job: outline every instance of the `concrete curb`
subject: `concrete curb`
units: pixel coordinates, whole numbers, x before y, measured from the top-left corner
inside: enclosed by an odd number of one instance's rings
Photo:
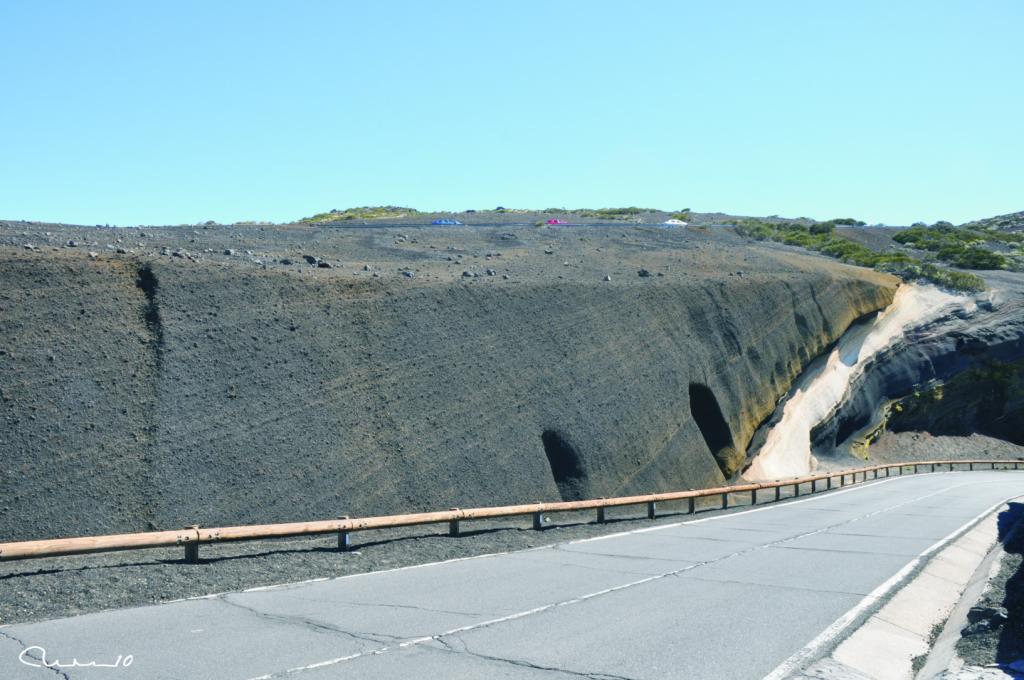
[[[914,677],[914,659],[930,652],[936,629],[944,624],[998,541],[998,517],[1009,505],[1003,504],[982,519],[973,527],[939,552],[904,586],[832,651],[830,656],[813,664],[794,677],[840,680],[908,680]]]

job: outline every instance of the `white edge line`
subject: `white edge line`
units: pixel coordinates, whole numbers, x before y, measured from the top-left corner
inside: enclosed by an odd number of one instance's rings
[[[868,594],[853,607],[837,619],[820,634],[766,675],[762,680],[783,680],[812,658],[823,648],[836,638],[870,607],[884,597],[907,577],[926,557],[970,530],[979,522],[1018,495],[1014,495],[1000,501],[969,520],[946,536],[928,547],[896,573]]]
[[[315,668],[333,665],[365,656],[380,655],[394,650],[416,646],[446,637],[522,618],[557,608],[575,604],[608,594],[627,589],[655,581],[696,568],[700,564],[689,564],[678,569],[648,576],[626,583],[622,583],[594,592],[578,596],[570,599],[546,604],[530,609],[483,621],[471,623],[432,635],[406,640],[392,646],[376,648],[335,659],[318,662],[307,666],[294,668],[269,676],[269,678],[277,678]],[[656,528],[664,528],[713,520],[783,506],[773,505],[741,512],[724,514],[698,520],[668,524]],[[866,515],[871,516],[949,490],[945,489]],[[864,484],[837,491],[833,496],[850,491],[854,491],[865,488]],[[626,535],[640,531],[647,532],[655,528],[645,528],[637,531],[621,532],[615,535]],[[790,505],[822,498],[818,496],[786,504]],[[894,479],[874,481],[866,486],[874,486]],[[267,675],[247,680],[269,680]],[[575,542],[582,542],[606,537],[598,537],[594,539],[583,539]],[[807,536],[824,530],[816,530]]]
[[[729,512],[704,518],[692,519],[591,537],[561,541],[546,545],[484,554],[453,558],[444,560],[337,576],[325,577],[253,587],[241,590],[234,590],[163,601],[146,606],[157,606],[197,600],[215,599],[229,594],[257,592],[296,587],[318,582],[335,581],[444,565],[465,561],[497,557],[517,553],[525,553],[548,549],[555,545],[566,545],[598,541],[627,535],[652,532],[686,525],[718,520],[758,512],[788,507],[864,489],[888,482],[893,482],[903,479],[914,479],[916,475],[906,475],[879,479],[861,483],[843,488],[820,491],[799,500],[787,499],[779,503],[772,502],[763,506],[736,512]],[[917,477],[934,473],[918,473]],[[742,490],[732,493],[747,493]],[[944,470],[941,474],[950,474]]]

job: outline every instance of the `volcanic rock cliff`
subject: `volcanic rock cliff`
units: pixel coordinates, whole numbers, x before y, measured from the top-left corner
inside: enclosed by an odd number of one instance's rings
[[[0,539],[291,520],[667,490],[721,483],[742,465],[750,438],[806,363],[840,336],[853,321],[890,303],[897,282],[892,277],[763,244],[749,244],[722,230],[674,232],[643,228],[337,230],[309,227],[113,230],[20,224],[0,228]]]

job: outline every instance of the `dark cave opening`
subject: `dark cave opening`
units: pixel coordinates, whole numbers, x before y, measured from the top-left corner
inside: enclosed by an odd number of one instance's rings
[[[557,487],[562,500],[568,501],[575,500],[581,500],[585,498],[586,475],[583,469],[581,458],[576,448],[560,433],[554,430],[545,430],[542,435],[543,446]]]
[[[733,441],[731,432],[713,392],[705,385],[692,382],[689,386],[689,401],[691,414],[699,429],[711,453],[719,460],[723,455],[723,449],[733,450]]]

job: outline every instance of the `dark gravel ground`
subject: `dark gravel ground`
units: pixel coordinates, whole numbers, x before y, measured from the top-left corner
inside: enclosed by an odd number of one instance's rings
[[[595,524],[593,512],[565,513],[548,517],[549,523],[542,532],[533,530],[530,517],[462,523],[462,536],[449,537],[446,524],[352,534],[352,551],[338,553],[336,536],[201,546],[200,564],[184,563],[182,549],[160,549],[0,563],[0,625],[58,618],[111,609],[143,605],[269,585],[327,578],[532,548],[688,519],[683,503],[658,505],[665,515],[653,521],[646,519],[644,506],[608,510],[606,525]],[[722,513],[711,499],[697,506],[697,514],[704,517]],[[731,496],[732,512],[749,504],[748,494]],[[784,489],[784,500],[793,490]]]
[[[881,463],[920,460],[960,460],[994,458],[999,459],[1024,460],[1024,447],[999,439],[977,434],[966,437],[952,436],[933,436],[926,432],[908,432],[898,433],[886,432],[870,448],[870,463]]]
[[[968,622],[956,647],[956,652],[968,666],[1000,666],[1019,665],[1024,659],[1024,532],[1018,526],[1004,546],[1004,551],[998,572],[989,582],[984,593],[968,614]]]

